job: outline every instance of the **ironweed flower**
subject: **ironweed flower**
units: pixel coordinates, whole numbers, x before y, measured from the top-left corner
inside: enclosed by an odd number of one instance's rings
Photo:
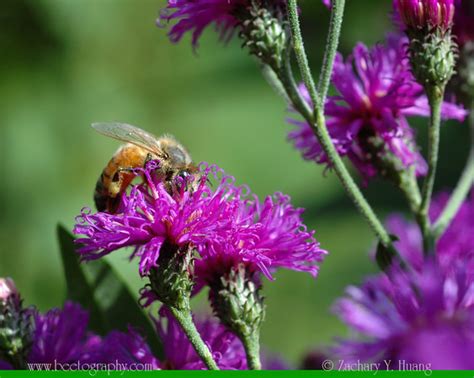
[[[192,33],[192,42],[194,46],[197,46],[199,38],[206,27],[214,23],[220,36],[223,40],[227,40],[231,38],[236,28],[240,22],[236,15],[236,13],[239,9],[248,5],[250,0],[169,0],[167,6],[161,13],[158,23],[160,24],[164,21],[177,21],[168,34],[172,42],[178,42],[188,32]]]
[[[131,246],[135,248],[131,256],[140,258],[139,270],[142,275],[148,274],[150,270],[158,265],[158,258],[163,246],[175,246],[179,249],[192,249],[198,252],[201,260],[196,261],[198,274],[204,277],[211,271],[221,271],[224,267],[243,263],[253,270],[258,270],[271,279],[270,269],[279,267],[308,272],[315,276],[318,270],[317,265],[322,259],[325,253],[314,238],[314,232],[307,231],[301,219],[302,209],[296,209],[292,207],[287,196],[278,193],[273,197],[268,197],[261,204],[257,197],[250,194],[248,188],[235,186],[233,177],[226,175],[215,166],[201,165],[201,176],[196,185],[180,185],[181,190],[171,195],[166,190],[164,183],[159,181],[153,174],[157,162],[150,162],[142,171],[145,178],[145,183],[133,186],[129,194],[124,194],[120,210],[117,214],[101,213],[91,214],[89,209],[83,210],[73,231],[86,236],[75,241],[80,245],[78,252],[84,260],[93,260],[124,247]],[[214,191],[208,182],[219,179]]]
[[[328,130],[338,153],[348,157],[366,181],[378,174],[384,174],[388,170],[401,171],[412,166],[417,175],[425,175],[427,170],[426,162],[417,150],[414,133],[408,122],[407,117],[414,116],[428,117],[431,111],[422,87],[414,80],[409,63],[406,58],[406,39],[391,34],[384,45],[378,45],[370,49],[360,42],[354,49],[352,54],[345,61],[339,53],[336,59],[332,81],[339,94],[329,98],[325,106]],[[299,120],[289,119],[290,123],[297,127],[287,135],[296,148],[301,151],[304,159],[314,161],[319,164],[329,164],[328,158],[308,124]],[[443,119],[463,120],[467,113],[463,108],[445,101],[442,108]],[[308,92],[304,86],[300,86],[300,92],[309,104],[311,103]]]
[[[76,303],[68,301],[64,305],[62,309],[55,308],[42,315],[36,311],[34,317],[35,331],[31,349],[27,359],[28,364],[70,364],[71,368],[79,368],[77,363],[86,364],[100,364],[113,363],[113,369],[120,370],[129,369],[132,363],[146,364],[148,369],[158,369],[158,362],[152,354],[148,346],[144,340],[136,331],[131,328],[126,332],[112,331],[103,338],[88,330],[89,313]],[[35,369],[42,369],[40,365],[33,365]]]
[[[157,330],[163,343],[166,360],[160,363],[160,368],[165,369],[188,370],[204,370],[207,368],[195,351],[181,327],[170,313],[163,309],[160,312],[160,319],[156,321]],[[216,362],[220,369],[232,369],[243,370],[247,369],[246,355],[243,347],[240,341],[235,335],[220,324],[209,318],[204,320],[195,320],[196,326],[200,334],[204,341],[208,346]]]
[[[401,363],[418,363],[431,364],[431,369],[472,369],[474,365],[471,357],[474,352],[474,239],[471,232],[474,204],[471,197],[463,206],[457,215],[455,220],[437,244],[435,259],[423,258],[421,238],[418,231],[413,224],[405,223],[399,218],[391,218],[388,224],[391,232],[396,232],[400,240],[397,244],[399,250],[410,264],[412,269],[405,271],[395,266],[389,269],[387,273],[376,276],[368,280],[360,287],[348,287],[347,296],[336,303],[335,310],[341,319],[362,338],[358,339],[341,340],[335,351],[343,358],[370,362],[391,361],[390,369],[402,369]],[[430,213],[433,218],[437,217],[446,200],[446,196],[440,196],[434,203]]]
[[[436,256],[438,264],[447,271],[457,264],[458,261],[464,261],[466,273],[474,277],[474,235],[472,232],[472,222],[474,218],[474,195],[471,195],[461,206],[450,225],[436,243]],[[389,232],[400,237],[400,240],[396,244],[397,248],[408,260],[415,269],[421,269],[423,264],[422,245],[422,238],[420,230],[414,222],[408,222],[402,216],[394,214],[390,216],[387,221],[387,227]],[[429,213],[431,221],[434,222],[441,213],[449,198],[449,193],[442,193],[434,197]]]

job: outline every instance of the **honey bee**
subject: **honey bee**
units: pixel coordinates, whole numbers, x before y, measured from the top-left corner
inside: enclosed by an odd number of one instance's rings
[[[96,184],[94,195],[94,201],[98,211],[116,212],[119,204],[121,195],[137,175],[133,168],[144,167],[148,161],[156,159],[161,162],[156,172],[158,178],[165,183],[167,191],[171,193],[175,190],[175,178],[179,176],[187,180],[189,175],[198,176],[198,169],[193,163],[191,157],[185,148],[171,135],[165,135],[157,137],[137,127],[123,123],[95,123],[91,125],[99,133],[126,143],[119,147],[102,172]]]

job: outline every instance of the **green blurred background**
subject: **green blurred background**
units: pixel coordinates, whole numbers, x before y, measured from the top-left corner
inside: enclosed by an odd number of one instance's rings
[[[65,294],[65,284],[55,237],[56,224],[60,222],[71,228],[81,207],[92,205],[92,192],[99,173],[119,144],[95,133],[89,126],[94,121],[123,121],[140,126],[155,133],[172,133],[191,151],[195,160],[216,163],[262,196],[279,190],[291,195],[296,206],[306,208],[305,219],[329,254],[316,281],[306,274],[279,271],[274,282],[264,282],[268,310],[262,338],[268,350],[280,353],[296,364],[307,349],[329,344],[335,335],[345,335],[344,327],[330,314],[330,306],[347,285],[360,282],[363,276],[377,269],[367,256],[374,243],[369,229],[346,198],[334,175],[320,167],[304,161],[285,139],[287,130],[285,104],[267,86],[254,59],[241,49],[237,37],[227,45],[220,43],[212,29],[206,32],[197,51],[193,52],[188,38],[176,46],[168,42],[166,30],[155,27],[155,20],[164,0],[2,0],[0,19],[0,119],[1,141],[0,233],[1,237],[0,276],[13,276],[27,303],[36,303],[42,310],[61,305]],[[355,0],[348,2],[340,51],[347,54],[358,40],[372,45],[382,40],[390,25],[389,12],[391,1]],[[467,128],[454,123],[443,128],[442,161],[439,188],[452,186],[460,171],[467,149]],[[303,23],[307,47],[316,73],[323,51],[328,13],[318,0],[302,1]],[[404,210],[402,198],[388,185],[376,181],[364,190],[382,216],[395,209]],[[136,273],[136,265],[128,263],[127,252],[107,257],[135,291],[142,285]],[[415,124],[419,130],[419,139],[424,145],[424,123]]]

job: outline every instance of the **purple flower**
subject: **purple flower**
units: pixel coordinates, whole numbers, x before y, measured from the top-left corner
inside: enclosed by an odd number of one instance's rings
[[[425,161],[418,151],[415,143],[414,132],[407,122],[407,116],[429,116],[429,106],[422,87],[414,81],[406,55],[407,39],[392,35],[388,39],[385,45],[378,45],[370,49],[360,43],[355,48],[352,55],[344,61],[341,55],[337,55],[332,81],[340,95],[330,97],[325,106],[328,130],[338,153],[348,157],[366,180],[373,177],[379,172],[377,164],[385,158],[394,156],[402,167],[415,167],[417,175],[426,175],[427,167]],[[331,164],[308,123],[290,118],[289,122],[297,127],[287,135],[306,160],[312,160],[320,164]],[[450,103],[444,103],[442,113],[443,119],[452,119],[463,120],[467,114],[464,109]],[[300,87],[301,93],[308,103],[311,103],[306,87]]]
[[[472,232],[472,224],[474,217],[474,195],[471,195],[461,206],[451,224],[437,242],[436,247],[436,256],[438,263],[443,269],[447,270],[456,265],[458,261],[464,261],[466,272],[474,278],[474,235]],[[387,227],[390,233],[397,235],[401,239],[396,244],[397,248],[408,260],[416,269],[421,268],[423,264],[422,245],[422,237],[418,226],[413,222],[409,222],[399,215],[393,215],[388,218]],[[441,193],[433,199],[430,210],[430,217],[433,222],[435,221],[448,201],[449,197],[449,193]]]
[[[116,331],[111,332],[103,338],[89,331],[88,326],[89,315],[80,305],[67,301],[62,309],[55,308],[43,315],[37,312],[34,316],[35,330],[32,347],[27,359],[28,364],[48,363],[53,364],[70,364],[71,369],[79,368],[79,364],[115,364],[108,367],[117,370],[131,369],[131,364],[140,364],[149,370],[158,369],[158,362],[143,339],[137,332],[130,328],[127,333]],[[35,368],[41,369],[40,365]]]
[[[93,354],[93,359],[103,364],[114,364],[115,370],[128,370],[135,366],[139,365],[144,370],[156,370],[160,368],[160,363],[153,355],[148,345],[145,341],[133,328],[129,327],[128,332],[113,331],[106,336],[95,350]]]
[[[360,287],[348,287],[347,296],[336,303],[335,310],[342,320],[359,335],[361,339],[341,340],[336,350],[340,357],[371,362],[392,361],[389,369],[402,369],[402,363],[431,364],[431,369],[474,369],[474,363],[471,357],[474,352],[474,239],[472,235],[472,220],[474,216],[474,203],[471,198],[465,202],[453,222],[436,245],[436,259],[423,258],[421,238],[414,225],[404,221],[399,217],[391,217],[388,223],[389,229],[401,239],[396,246],[409,262],[412,268],[409,273],[393,266],[387,273],[376,276],[368,280]],[[435,219],[446,202],[446,195],[441,195],[435,200],[431,209],[431,218]]]
[[[248,0],[168,0],[168,5],[162,12],[158,22],[160,24],[164,21],[176,21],[169,32],[169,36],[172,42],[178,42],[188,32],[192,32],[192,45],[197,46],[198,40],[205,28],[211,24],[215,24],[216,28],[222,39],[229,39],[240,22],[235,13],[242,7],[248,4]]]
[[[473,369],[474,363],[471,357],[474,352],[474,282],[468,278],[460,264],[456,272],[449,273],[444,271],[436,264],[431,261],[425,261],[421,270],[409,274],[401,271],[393,271],[387,276],[380,276],[367,281],[362,287],[351,287],[347,289],[347,297],[338,301],[334,309],[342,320],[361,336],[361,340],[342,340],[336,350],[339,356],[348,360],[358,360],[369,362],[391,361],[390,369],[400,369],[400,362],[431,364],[431,369]]]
[[[70,363],[89,359],[89,352],[96,347],[100,340],[98,336],[92,334],[87,331],[88,319],[88,313],[78,305],[72,302],[66,302],[62,310],[58,309],[53,309],[44,314],[37,313],[34,315],[35,331],[32,348],[28,357],[28,362],[33,363]]]
[[[316,277],[319,268],[317,264],[322,261],[327,252],[321,249],[314,237],[314,231],[308,232],[302,221],[301,216],[303,209],[295,209],[290,203],[290,198],[278,192],[273,196],[268,196],[261,204],[256,196],[246,200],[237,200],[232,206],[234,210],[235,228],[229,230],[224,237],[217,240],[201,253],[202,258],[196,261],[196,274],[197,278],[210,284],[233,268],[243,263],[249,272],[261,271],[267,278],[272,279],[271,270],[281,267],[297,271],[307,272]]]
[[[157,329],[164,346],[166,360],[161,363],[161,369],[192,370],[203,370],[207,368],[196,353],[190,342],[175,319],[170,315],[168,311],[160,310],[161,317],[157,323]],[[247,369],[246,357],[244,349],[239,339],[231,332],[225,329],[225,327],[214,321],[208,319],[204,321],[195,321],[198,330],[202,338],[209,348],[216,362],[220,369],[234,369],[243,370]]]
[[[140,257],[140,273],[144,275],[148,274],[151,268],[156,266],[160,251],[165,242],[180,248],[186,248],[190,245],[199,250],[203,248],[213,237],[218,237],[218,230],[227,228],[231,223],[226,205],[227,197],[237,194],[239,190],[223,180],[220,187],[213,193],[208,186],[206,181],[216,167],[210,167],[205,170],[194,191],[184,189],[171,196],[167,191],[164,183],[158,181],[153,173],[157,166],[155,162],[149,162],[146,169],[142,170],[146,180],[145,184],[133,186],[130,193],[122,197],[122,207],[116,215],[102,212],[91,214],[89,209],[84,209],[77,219],[78,223],[74,229],[75,234],[82,234],[87,236],[76,240],[77,243],[82,245],[77,251],[84,260],[94,260],[121,248],[131,246],[135,248],[132,257]]]
[[[123,247],[131,246],[136,247],[131,257],[140,257],[140,274],[145,275],[156,265],[160,250],[164,244],[177,246],[182,249],[194,248],[202,258],[196,262],[200,275],[218,271],[242,262],[252,269],[261,271],[270,278],[270,268],[283,267],[300,271],[307,271],[316,276],[318,264],[326,252],[320,249],[313,232],[307,231],[301,219],[302,209],[292,208],[288,197],[278,193],[272,197],[268,197],[261,204],[256,197],[251,195],[246,187],[234,186],[234,178],[225,175],[215,166],[203,166],[201,178],[193,185],[181,185],[182,190],[170,196],[163,182],[159,182],[153,173],[156,165],[149,163],[143,171],[145,183],[132,187],[131,192],[123,196],[120,210],[118,214],[101,213],[91,214],[84,209],[73,232],[87,236],[76,241],[81,245],[78,252],[84,260],[96,259]],[[221,176],[215,190],[211,189],[209,181],[217,178]]]
[[[456,4],[456,11],[454,16],[454,20],[453,31],[456,36],[456,41],[460,47],[466,45],[466,43],[474,41],[474,3],[469,0],[457,0]]]
[[[458,0],[395,0],[394,5],[399,12],[403,21],[407,28],[416,29],[420,29],[438,27],[446,31],[452,26],[455,9],[455,2]]]

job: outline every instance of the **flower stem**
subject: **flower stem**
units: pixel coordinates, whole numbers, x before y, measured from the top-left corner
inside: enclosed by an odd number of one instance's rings
[[[248,367],[251,370],[261,370],[260,353],[259,337],[259,333],[255,331],[255,333],[241,337],[241,340],[245,349]]]
[[[318,91],[320,96],[321,104],[325,104],[328,91],[330,85],[334,62],[337,52],[340,36],[345,5],[345,0],[332,0],[332,8],[330,21],[325,53],[318,87]]]
[[[306,86],[313,104],[319,104],[320,102],[319,94],[317,93],[316,88],[309,65],[300,28],[298,12],[297,0],[288,0],[288,10],[292,37],[293,47],[298,64],[299,65],[303,81]],[[337,45],[338,41],[336,41],[336,49]]]
[[[184,332],[193,346],[197,354],[198,354],[209,370],[219,370],[219,368],[214,360],[212,355],[209,349],[202,339],[193,321],[190,310],[183,310],[170,306],[167,307],[181,326]]]
[[[436,174],[439,150],[441,114],[441,108],[444,95],[444,86],[434,86],[432,87],[427,87],[426,90],[430,106],[431,114],[429,127],[428,144],[428,173],[423,185],[422,192],[422,198],[419,210],[417,215],[417,219],[421,229],[423,237],[423,246],[425,255],[434,253],[434,245],[435,243],[434,236],[431,230],[431,223],[429,219],[429,211]]]
[[[306,111],[307,106],[298,93],[297,88],[292,84],[295,80],[287,77],[282,77],[282,82],[288,92],[288,95],[293,102],[295,107],[303,116],[310,125],[320,144],[327,155],[335,171],[346,191],[360,212],[368,222],[372,229],[383,245],[396,254],[391,238],[356,184],[344,164],[333,144],[327,129],[324,113],[324,107],[319,100],[319,95],[316,90],[312,78],[302,39],[298,16],[297,5],[297,0],[288,0],[288,5],[289,17],[293,40],[294,49],[302,76],[305,84],[313,100],[314,108],[314,114],[310,111]],[[333,22],[333,28],[340,29],[342,17],[344,1],[336,0],[333,4],[333,12],[340,12],[338,18],[337,22]],[[337,50],[339,30],[333,30],[334,35],[328,38],[328,42],[331,46],[327,46],[326,50],[333,51]],[[324,75],[324,80],[330,80],[333,62],[327,62],[327,71]],[[284,75],[292,75],[291,69],[284,72]],[[328,58],[332,54],[326,54]]]
[[[474,101],[471,106],[469,119],[471,136],[471,142],[470,151],[467,163],[457,185],[450,198],[447,204],[438,218],[433,227],[433,232],[435,239],[441,236],[452,221],[464,200],[474,185]]]

